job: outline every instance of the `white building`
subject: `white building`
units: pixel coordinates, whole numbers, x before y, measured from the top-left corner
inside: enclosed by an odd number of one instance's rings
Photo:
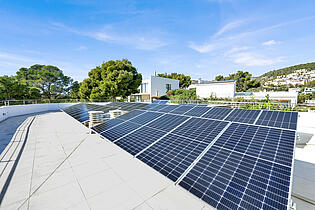
[[[189,89],[196,88],[196,93],[197,97],[202,98],[216,97],[219,98],[229,98],[233,99],[236,91],[236,83],[234,80],[218,81],[204,81],[198,80],[198,84],[193,84],[188,87]]]
[[[155,76],[151,76],[149,79],[145,80],[142,81],[142,83],[139,88],[139,93],[131,95],[130,97],[130,101],[143,102],[150,102],[153,100],[151,99],[156,99],[162,96],[166,95],[166,94],[169,90],[178,89],[179,89],[179,80],[172,79]]]

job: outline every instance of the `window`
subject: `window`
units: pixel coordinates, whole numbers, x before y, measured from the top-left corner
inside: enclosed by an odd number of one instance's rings
[[[147,93],[148,91],[148,83],[142,83],[141,86],[140,93]]]
[[[171,90],[171,84],[166,84],[166,92],[167,92]]]

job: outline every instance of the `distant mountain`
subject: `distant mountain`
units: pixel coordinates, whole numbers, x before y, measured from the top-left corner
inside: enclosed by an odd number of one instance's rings
[[[304,69],[311,70],[315,70],[315,62],[310,62],[312,63],[301,64],[288,67],[276,70],[270,71],[256,78],[256,79],[261,80],[269,80],[281,75],[287,75],[294,72],[296,70]]]

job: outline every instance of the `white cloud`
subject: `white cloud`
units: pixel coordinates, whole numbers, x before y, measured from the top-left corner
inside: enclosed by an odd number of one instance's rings
[[[279,43],[274,40],[268,40],[270,41],[263,42],[262,45],[269,46],[274,45]]]
[[[245,23],[247,21],[243,20],[236,20],[238,21],[234,21],[227,24],[222,27],[219,31],[214,34],[214,37],[217,37],[221,35],[226,32],[239,27]]]
[[[241,53],[236,53],[229,56],[233,61],[233,62],[237,64],[241,64],[247,66],[266,66],[275,64],[283,61],[283,57],[271,58],[266,58],[263,56],[250,52],[239,52]]]
[[[199,45],[196,44],[191,42],[189,45],[190,48],[201,53],[206,53],[214,50],[218,48],[219,47],[215,44],[210,43],[206,43]]]
[[[234,47],[230,50],[225,53],[225,56],[238,52],[247,50],[250,48],[246,46],[242,46],[244,47]]]
[[[83,51],[88,49],[86,46],[82,45],[80,46],[74,50],[78,51]]]
[[[119,31],[113,32],[113,30],[109,31],[106,30],[110,30],[105,28],[105,29],[98,31],[87,32],[68,27],[61,23],[55,23],[55,22],[51,24],[57,28],[65,30],[69,32],[77,34],[81,36],[84,36],[101,41],[109,43],[112,43],[121,45],[125,45],[133,47],[137,49],[146,50],[152,50],[168,45],[168,43],[164,41],[163,41],[158,37],[150,32],[144,33],[142,31],[141,35],[137,34],[138,33],[124,35],[124,33],[118,32]]]

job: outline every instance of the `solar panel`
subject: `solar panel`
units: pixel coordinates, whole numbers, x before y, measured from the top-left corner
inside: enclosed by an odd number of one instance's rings
[[[123,120],[117,119],[112,119],[100,124],[93,127],[92,129],[98,133],[100,133],[111,128],[112,128],[112,127],[124,122]]]
[[[189,116],[194,116],[199,117],[201,116],[211,109],[211,107],[197,106],[188,111],[183,114]]]
[[[256,125],[263,125],[275,127],[291,129],[296,130],[297,125],[297,121],[298,113],[296,112],[273,111],[271,111],[263,110],[261,114],[256,123]]]
[[[163,112],[167,113],[173,110],[178,108],[180,106],[176,105],[168,105],[163,108],[159,110],[159,112]]]
[[[228,116],[225,120],[236,122],[249,123],[251,124],[255,122],[256,119],[260,112],[260,110],[241,109],[240,109],[234,109]]]
[[[162,100],[158,103],[161,104],[167,104],[169,102],[166,100]]]
[[[267,161],[230,150],[213,146],[188,173],[179,184],[179,185],[217,209],[287,209],[288,203],[290,176],[290,168],[282,166],[272,162]]]
[[[213,140],[223,129],[228,123],[226,122],[211,120],[196,118],[191,118],[182,125],[175,129],[172,133],[175,134],[190,138],[191,139],[200,141],[205,143],[209,143],[213,141]]]
[[[154,106],[150,106],[148,110],[151,111],[157,111],[164,108],[168,106],[169,105],[160,104],[154,105],[156,104],[151,104]]]
[[[118,146],[122,148],[128,152],[133,155],[135,155],[157,140],[166,134],[166,132],[147,127],[144,126],[137,130],[125,136],[116,142],[115,142]]]
[[[146,125],[149,127],[155,128],[158,129],[165,131],[169,131],[176,127],[182,123],[189,118],[184,116],[180,116],[174,115],[166,114],[164,115],[158,119]]]
[[[158,100],[156,100],[151,103],[153,104],[159,104],[161,102]]]
[[[254,156],[268,161],[272,161],[286,166],[291,167],[295,142],[295,133],[294,131],[272,128],[249,125],[242,124],[232,123],[229,127],[218,139],[214,144],[215,146],[224,147],[224,148]]]
[[[204,150],[207,145],[203,143],[197,141],[193,141],[184,137],[176,136],[178,135],[169,134],[154,144],[139,155],[137,157],[148,165],[164,175],[174,181],[176,181],[200,154]]]
[[[162,113],[150,112],[146,112],[142,114],[131,119],[130,122],[137,123],[143,125],[163,115]]]
[[[177,114],[182,114],[192,109],[194,106],[177,106],[179,107],[171,111],[170,112],[170,113]]]
[[[132,111],[122,115],[116,118],[117,119],[126,120],[130,120],[130,119],[139,115],[145,113],[145,111],[139,110],[134,110],[136,111]]]
[[[112,128],[104,131],[101,133],[100,134],[106,138],[111,141],[114,141],[123,136],[140,127],[142,125],[137,124],[127,121],[123,123],[122,123],[118,126]]]
[[[213,107],[212,109],[207,112],[203,115],[200,117],[214,119],[218,119],[222,120],[234,109],[228,108],[221,108]]]

